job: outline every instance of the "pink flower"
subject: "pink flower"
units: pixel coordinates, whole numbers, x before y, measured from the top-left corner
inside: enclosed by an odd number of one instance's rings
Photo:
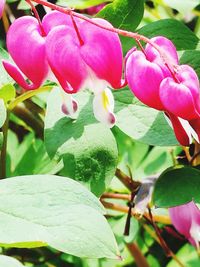
[[[176,49],[172,42],[166,38],[160,36],[151,39],[161,50],[165,55],[170,63],[170,66],[167,66],[158,51],[151,45],[147,43],[144,53],[133,48],[128,54],[126,60],[126,75],[130,88],[137,98],[145,104],[155,109],[164,111],[168,118],[169,123],[171,124],[178,140],[182,145],[189,145],[192,141],[193,136],[198,142],[200,138],[200,133],[196,126],[200,117],[200,96],[199,81],[196,73],[189,65],[178,65],[178,58]]]
[[[185,238],[189,240],[190,243],[198,248],[199,248],[200,236],[200,211],[199,209],[193,201],[189,202],[189,203],[182,205],[170,208],[169,207],[169,212],[172,223],[178,232],[185,236]]]
[[[161,83],[165,77],[172,77],[168,69],[164,64],[157,51],[151,46],[147,45],[144,51],[144,53],[136,50],[132,50],[128,53],[126,63],[126,75],[130,88],[137,98],[145,104],[151,107],[159,110],[163,110],[165,109],[161,101],[159,92]],[[154,43],[158,44],[167,55],[170,54],[170,58],[174,64],[178,63],[177,53],[175,48],[171,41],[164,37],[159,36],[151,39]]]
[[[160,87],[159,93],[161,101],[163,104],[166,110],[183,119],[187,120],[191,120],[197,118],[199,118],[200,114],[200,98],[199,81],[196,73],[190,66],[186,65],[182,65],[177,67],[176,72],[176,76],[175,76],[177,80],[175,80],[171,77],[166,78],[161,82]]]
[[[112,127],[115,121],[115,117],[113,113],[114,105],[113,97],[107,86],[114,88],[120,88],[123,83],[121,79],[122,73],[122,64],[123,60],[121,44],[118,35],[104,30],[85,21],[80,21],[76,20],[77,30],[69,24],[64,26],[61,21],[61,25],[53,28],[49,33],[46,39],[46,48],[48,61],[54,74],[62,87],[67,93],[75,93],[84,88],[91,89],[94,93],[94,101],[93,105],[96,118]],[[92,19],[100,24],[111,27],[111,24],[102,19]]]
[[[12,64],[7,61],[3,61],[4,67],[11,77],[23,88],[27,90],[38,89],[36,88],[40,87],[47,77],[49,71],[49,67],[46,56],[45,45],[45,38],[42,32],[37,20],[30,16],[25,16],[18,19],[13,23],[9,29],[7,36],[7,45],[8,51],[13,59],[16,65]],[[25,80],[24,75],[32,82],[29,83]]]
[[[0,19],[2,17],[5,3],[5,0],[0,0]]]

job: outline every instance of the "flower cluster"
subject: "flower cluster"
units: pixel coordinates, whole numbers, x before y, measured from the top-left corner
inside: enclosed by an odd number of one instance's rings
[[[183,145],[190,145],[193,136],[199,143],[200,133],[200,99],[199,80],[194,70],[188,65],[179,65],[177,52],[175,47],[171,41],[164,37],[160,36],[151,39],[144,49],[139,50],[134,47],[128,53],[125,58],[125,80],[122,80],[123,70],[123,58],[122,49],[119,37],[115,31],[105,30],[105,28],[113,29],[112,25],[105,20],[94,18],[90,21],[77,18],[53,10],[45,16],[41,22],[30,16],[21,17],[12,24],[7,35],[7,44],[8,50],[16,65],[3,61],[4,66],[7,71],[19,85],[27,90],[33,90],[42,85],[44,81],[48,79],[57,81],[66,93],[64,97],[65,103],[62,108],[63,112],[72,117],[77,109],[77,102],[70,96],[84,88],[90,89],[94,94],[93,107],[95,118],[111,127],[115,124],[114,101],[110,88],[117,89],[123,87],[127,83],[136,97],[145,104],[160,111],[164,111],[167,119],[174,129],[178,141]],[[24,75],[32,82],[27,82]],[[101,26],[95,26],[93,22]]]
[[[115,88],[120,88],[123,84],[123,80],[121,80],[123,64],[122,48],[118,35],[104,30],[88,22],[68,16],[57,11],[52,11],[45,16],[41,22],[30,16],[25,16],[18,19],[11,25],[7,35],[7,48],[16,65],[4,60],[3,64],[6,70],[21,87],[27,90],[32,90],[41,86],[45,80],[52,79],[52,74],[66,93],[67,104],[61,108],[67,115],[72,116],[77,109],[77,102],[70,96],[84,88],[92,90],[94,97],[93,107],[95,116],[98,120],[107,124],[111,127],[115,122],[115,117],[113,113],[114,103],[112,94],[108,86]],[[112,27],[110,23],[102,19],[91,19],[101,25]],[[27,82],[24,75],[32,82]]]
[[[147,44],[144,51],[139,51],[135,48],[128,52],[126,63],[126,74],[129,86],[137,98],[145,104],[151,107],[165,112],[173,127],[178,141],[183,145],[189,145],[193,136],[198,142],[200,135],[199,129],[200,119],[200,95],[199,82],[196,72],[188,65],[178,65],[178,56],[175,47],[171,41],[164,37],[159,36],[151,39],[154,44],[158,46],[162,54],[158,52],[158,50],[150,44]],[[161,58],[163,53],[165,58]]]

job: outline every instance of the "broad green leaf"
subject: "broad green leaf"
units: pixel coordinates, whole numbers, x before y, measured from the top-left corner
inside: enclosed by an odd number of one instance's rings
[[[135,30],[136,28],[139,24],[143,16],[144,10],[144,1],[142,0],[114,0],[113,3],[108,4],[105,8],[98,13],[97,16],[107,20],[115,27],[118,28],[131,31]]]
[[[2,127],[6,119],[7,113],[5,105],[3,100],[1,98],[0,100],[0,129]]]
[[[189,202],[193,200],[198,203],[200,203],[200,196],[199,192],[200,184],[200,171],[191,167],[181,167],[179,168],[166,170],[158,179],[155,185],[153,197],[154,204],[158,207],[170,207],[180,205]]]
[[[187,50],[189,51],[184,51],[184,52],[181,57],[180,60],[180,64],[187,64],[194,68],[194,69],[196,72],[200,80],[200,63],[199,65],[200,59],[200,50]]]
[[[97,122],[94,117],[92,110],[92,95],[85,92],[76,95],[77,102],[79,103],[79,112],[77,120],[73,120],[66,117],[66,116],[61,110],[62,101],[63,101],[58,88],[55,88],[50,94],[47,105],[47,109],[45,121],[45,143],[47,151],[51,157],[56,156],[63,159],[64,167],[61,173],[63,175],[68,176],[84,183],[97,195],[101,195],[110,182],[114,175],[116,170],[118,154],[115,138],[109,128],[104,125]]]
[[[15,87],[11,84],[7,84],[3,85],[0,89],[0,98],[4,100],[6,103],[14,98],[15,98],[16,92]]]
[[[78,9],[83,9],[94,6],[98,5],[105,2],[105,0],[58,0],[57,3],[58,5],[67,6],[65,7],[70,7]]]
[[[0,89],[3,85],[8,84],[13,82],[12,78],[8,75],[3,66],[2,61],[3,59],[8,60],[10,60],[9,56],[7,52],[7,51],[0,47],[0,71],[1,75],[0,80]]]
[[[69,178],[50,175],[34,175],[30,176],[20,176],[0,181],[0,217],[1,215],[0,226],[1,230],[0,235],[0,242],[2,246],[9,247],[32,247],[48,245],[60,251],[80,257],[84,257],[99,258],[104,257],[117,258],[118,252],[114,236],[106,220],[102,214],[105,210],[96,197],[83,186]]]
[[[116,125],[122,131],[134,139],[141,142],[152,145],[163,146],[167,146],[176,145],[177,141],[175,138],[173,131],[170,127],[166,121],[162,112],[159,112],[154,109],[148,107],[144,105],[135,98],[133,96],[129,89],[124,89],[122,90],[114,91],[115,103],[115,112],[117,117],[117,121]]]
[[[165,19],[150,23],[147,25],[138,30],[138,33],[146,36],[150,38],[160,35],[169,38],[175,45],[178,51],[179,50],[184,50],[195,49],[199,41],[198,37],[186,26],[182,23],[176,20],[172,19]]]
[[[178,11],[183,14],[188,13],[190,11],[199,4],[199,0],[172,0],[174,1],[168,0],[163,0],[164,4],[165,4],[172,8],[177,10]]]
[[[105,6],[96,16],[107,20],[116,28],[118,28],[133,32],[139,24],[142,19],[144,12],[144,0],[116,0],[112,3]],[[121,39],[123,47],[124,53],[126,53],[133,45],[133,40],[134,39],[121,36]]]
[[[0,255],[0,266],[3,267],[24,267],[24,265],[22,265],[19,261],[14,258],[8,256],[2,255]]]

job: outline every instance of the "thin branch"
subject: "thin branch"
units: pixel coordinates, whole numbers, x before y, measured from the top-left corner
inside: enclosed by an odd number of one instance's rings
[[[101,200],[101,201],[105,208],[109,209],[114,210],[125,213],[128,213],[129,209],[129,207],[120,205],[115,203],[108,202],[104,200]],[[153,215],[153,219],[156,223],[157,222],[164,224],[168,224],[167,225],[171,224],[171,221],[169,217],[168,216],[160,215]],[[137,213],[136,215],[132,209],[131,215],[136,218],[138,218]],[[150,220],[149,214],[148,213],[144,213],[144,216]]]
[[[140,182],[132,180],[130,177],[125,174],[119,169],[117,169],[115,175],[131,192],[134,192],[138,190],[141,184]]]
[[[140,267],[150,267],[145,257],[142,253],[140,249],[136,243],[134,242],[135,243],[130,243],[126,244],[127,247],[130,253],[133,257],[137,266]]]

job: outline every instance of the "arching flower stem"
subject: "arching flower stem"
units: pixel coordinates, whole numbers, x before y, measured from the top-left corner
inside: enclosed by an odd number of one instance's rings
[[[130,32],[125,30],[118,29],[113,27],[109,27],[102,25],[83,15],[75,12],[70,8],[65,8],[51,3],[44,0],[25,0],[28,1],[32,1],[42,5],[58,11],[64,13],[64,14],[79,18],[80,19],[84,20],[100,28],[116,33],[125,37],[133,38],[134,39],[138,42],[139,41],[143,41],[146,43],[148,43],[154,47],[159,53],[163,61],[166,65],[171,71],[175,68],[174,67],[171,63],[169,58],[167,56],[158,45],[153,42],[148,38],[144,36],[134,32]]]
[[[33,12],[35,17],[38,21],[41,32],[43,37],[47,36],[46,35],[45,31],[44,30],[42,25],[41,20],[37,11],[31,0],[26,0],[26,2],[30,5],[31,9]]]

